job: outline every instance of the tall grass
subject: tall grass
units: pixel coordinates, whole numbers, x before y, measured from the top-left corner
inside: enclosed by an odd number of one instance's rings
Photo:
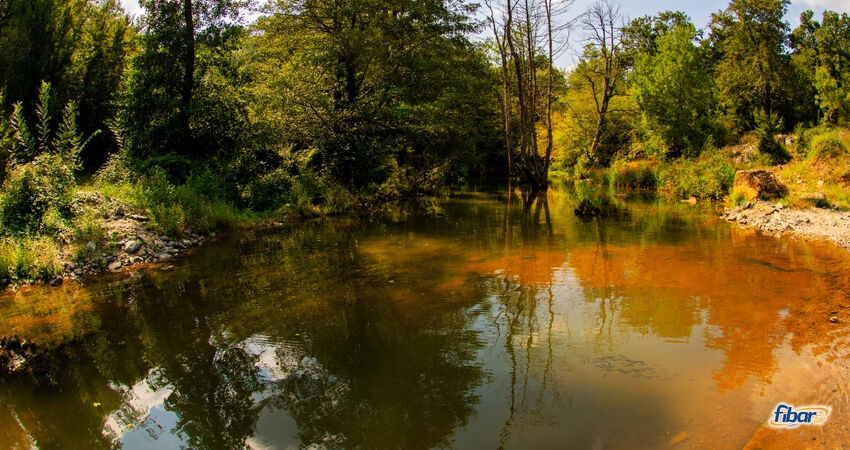
[[[38,238],[25,237],[17,239],[5,239],[0,242],[0,285],[41,280],[45,280],[60,273],[62,269],[59,256],[59,247],[54,239],[43,236]]]
[[[655,189],[658,184],[658,170],[659,164],[653,161],[645,160],[628,161],[617,160],[610,168],[607,173],[607,178],[608,184],[616,188],[639,189]]]

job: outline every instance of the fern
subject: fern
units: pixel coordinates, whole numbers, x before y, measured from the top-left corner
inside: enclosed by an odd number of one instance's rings
[[[61,160],[75,170],[80,168],[79,155],[89,142],[98,134],[99,130],[85,139],[78,130],[77,123],[77,107],[73,101],[68,102],[64,110],[58,129],[54,134],[49,124],[53,121],[49,110],[51,102],[51,91],[50,84],[42,82],[38,102],[35,106],[36,126],[37,135],[34,135],[27,124],[23,106],[21,102],[15,104],[13,113],[9,120],[9,127],[13,141],[10,150],[10,157],[12,165],[23,165],[31,162],[38,156],[46,153],[57,154]],[[4,137],[0,128],[0,140]]]
[[[62,159],[65,163],[76,169],[80,168],[79,156],[84,147],[98,134],[100,130],[97,131],[84,140],[77,128],[77,109],[75,103],[72,101],[67,104],[57,133],[53,141],[53,149]]]
[[[51,88],[49,83],[42,82],[39,92],[39,99],[36,105],[35,110],[37,122],[38,140],[38,144],[41,150],[36,153],[41,153],[49,147],[51,133],[50,126],[50,121]]]
[[[13,164],[24,164],[32,160],[36,155],[38,151],[38,145],[32,134],[27,126],[23,111],[23,106],[21,102],[14,103],[13,113],[10,119],[10,127],[14,141],[11,151],[10,157]]]

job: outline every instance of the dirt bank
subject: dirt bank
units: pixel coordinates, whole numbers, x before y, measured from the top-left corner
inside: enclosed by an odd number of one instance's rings
[[[747,203],[741,206],[726,209],[721,216],[725,220],[738,223],[742,227],[760,229],[769,233],[788,234],[807,239],[820,240],[828,240],[843,248],[850,249],[850,212],[846,212],[817,208],[800,209],[786,208],[778,203],[763,201],[758,201],[754,203]]]

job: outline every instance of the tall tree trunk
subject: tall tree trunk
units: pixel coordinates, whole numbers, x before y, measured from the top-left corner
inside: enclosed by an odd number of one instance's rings
[[[553,98],[553,55],[552,12],[552,0],[545,0],[547,27],[548,55],[547,97],[547,142],[544,160],[543,161],[543,176],[548,178],[548,173],[553,145],[553,127],[552,120]],[[547,216],[548,214],[548,204],[547,206]]]
[[[181,118],[186,136],[190,136],[190,114],[193,95],[194,83],[195,61],[195,37],[193,7],[192,0],[183,0],[183,8],[185,27],[185,42],[183,83],[181,91]]]
[[[513,10],[514,4],[509,0],[507,2],[507,15],[506,38],[512,59],[514,63],[517,80],[517,89],[518,101],[520,109],[520,161],[523,166],[525,165],[524,160],[527,153],[528,145],[528,139],[526,131],[526,123],[528,114],[524,78],[521,59],[517,51],[513,38]]]
[[[501,36],[496,20],[496,14],[491,4],[485,0],[485,3],[489,10],[489,15],[488,19],[491,24],[495,43],[499,52],[503,85],[503,93],[500,106],[503,120],[504,133],[509,176],[514,176],[513,163],[513,142],[512,135],[513,123],[512,100],[511,82],[512,82],[507,52],[507,34],[511,32],[510,27],[510,22],[504,23]]]

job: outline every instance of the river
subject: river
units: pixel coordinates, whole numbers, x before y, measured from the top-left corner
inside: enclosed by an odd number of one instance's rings
[[[832,246],[742,230],[717,219],[716,207],[708,203],[689,205],[646,196],[619,197],[578,189],[557,188],[535,198],[517,190],[469,188],[441,196],[388,207],[369,216],[325,218],[268,230],[243,231],[225,235],[169,265],[0,295],[0,333],[62,344],[52,383],[20,377],[0,382],[0,447],[81,448],[289,448],[302,446],[361,448],[657,448],[662,446],[727,448],[791,438],[822,445],[846,435],[849,330],[845,324],[850,300],[850,252]],[[764,427],[777,402],[831,404],[834,417],[824,426],[776,433]],[[580,198],[604,197],[606,216],[581,220],[572,213]],[[827,320],[834,312],[843,318],[838,325]]]

